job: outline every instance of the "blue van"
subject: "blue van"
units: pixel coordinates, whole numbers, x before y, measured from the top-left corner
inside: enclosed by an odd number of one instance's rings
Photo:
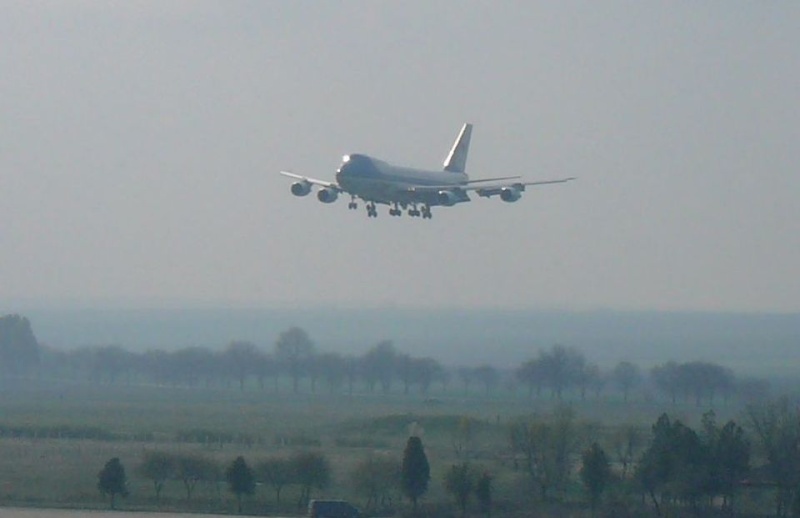
[[[357,508],[345,501],[341,500],[310,500],[308,507],[308,518],[359,518],[360,514]]]

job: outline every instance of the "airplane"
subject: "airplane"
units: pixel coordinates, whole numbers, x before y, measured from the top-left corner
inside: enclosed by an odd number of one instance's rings
[[[340,193],[351,196],[348,209],[358,209],[357,199],[365,200],[368,218],[377,218],[377,204],[390,205],[389,214],[393,216],[402,216],[404,209],[410,217],[432,218],[431,207],[438,206],[450,207],[470,200],[468,193],[473,192],[482,197],[499,196],[504,202],[517,202],[528,186],[562,183],[574,180],[574,177],[560,179],[529,182],[520,181],[521,176],[511,176],[470,180],[465,171],[473,124],[465,122],[445,160],[441,171],[426,170],[397,166],[364,154],[351,154],[343,156],[343,161],[336,173],[336,181],[332,182],[299,175],[289,171],[280,171],[280,174],[296,180],[291,186],[291,193],[299,197],[307,196],[314,186],[318,187],[317,197],[320,202],[328,204],[337,200]]]

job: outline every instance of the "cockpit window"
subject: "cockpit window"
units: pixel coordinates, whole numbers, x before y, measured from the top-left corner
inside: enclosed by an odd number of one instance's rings
[[[373,159],[364,154],[350,154],[342,157],[343,162],[339,168],[338,172],[345,173],[352,176],[369,176],[375,174],[375,167]]]
[[[345,164],[362,165],[370,163],[370,159],[366,155],[360,154],[351,154],[343,156],[343,160],[342,164],[345,165]]]

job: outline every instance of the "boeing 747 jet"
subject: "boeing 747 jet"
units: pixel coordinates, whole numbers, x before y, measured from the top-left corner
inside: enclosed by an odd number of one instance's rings
[[[291,192],[296,196],[307,196],[316,185],[318,200],[323,203],[333,203],[342,194],[350,196],[349,209],[358,209],[357,198],[365,201],[368,217],[377,217],[377,204],[389,205],[389,215],[400,216],[405,212],[412,217],[432,218],[431,207],[438,206],[450,207],[459,203],[470,201],[469,193],[473,192],[482,197],[499,196],[504,202],[516,202],[528,186],[569,182],[572,178],[526,182],[515,176],[470,180],[465,171],[472,130],[472,125],[467,123],[462,128],[445,160],[441,171],[423,170],[393,165],[381,160],[362,154],[345,155],[334,182],[307,177],[287,171],[281,171],[282,175],[292,178]]]

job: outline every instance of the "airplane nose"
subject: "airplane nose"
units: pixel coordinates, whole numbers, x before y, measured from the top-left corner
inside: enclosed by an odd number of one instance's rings
[[[351,165],[349,159],[350,157],[346,155],[342,164],[339,168],[336,173],[336,179],[339,183],[343,177],[347,175],[347,171],[350,167],[349,166]]]
[[[335,175],[336,181],[341,184],[343,178],[347,176],[346,169],[346,165],[348,164],[343,164],[337,171]]]

